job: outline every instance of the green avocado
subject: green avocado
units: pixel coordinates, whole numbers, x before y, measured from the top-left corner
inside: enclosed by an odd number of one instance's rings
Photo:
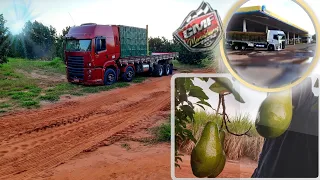
[[[219,164],[217,168],[213,170],[213,173],[209,176],[207,177],[210,178],[216,178],[223,170],[225,166],[226,160],[226,156],[224,150],[223,153],[221,156],[222,156]],[[221,145],[223,149],[225,137],[225,131],[222,129],[221,129],[219,134],[220,138]]]
[[[292,117],[293,110],[292,101],[292,93],[290,89],[286,91],[272,93],[264,100],[260,106],[255,123],[256,131],[262,136],[266,138],[274,138],[278,137],[284,133],[290,125]]]
[[[191,156],[191,163],[192,171],[195,176],[199,178],[202,178],[207,177],[212,174],[213,170],[215,170],[218,166],[219,165],[224,153],[220,142],[219,133],[218,127],[216,123],[212,122],[208,122],[203,130],[201,137],[192,151]]]
[[[210,176],[207,177],[209,178],[216,178],[223,170],[225,166],[226,161],[226,157],[224,152],[223,155],[220,156],[222,156],[220,162],[218,166],[213,172]]]

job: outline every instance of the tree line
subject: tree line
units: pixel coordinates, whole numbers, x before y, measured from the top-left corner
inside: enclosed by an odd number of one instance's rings
[[[70,26],[65,27],[59,35],[56,29],[51,26],[46,26],[40,22],[37,21],[31,22],[30,21],[26,22],[20,34],[13,35],[5,25],[6,21],[3,16],[3,14],[0,14],[0,64],[8,61],[7,57],[22,58],[33,60],[33,59],[50,60],[56,57],[63,59],[64,50],[63,47],[64,40],[63,37],[69,32]],[[164,37],[149,37],[149,52],[179,52],[179,59],[182,63],[193,64],[200,64],[203,59],[210,57],[208,53],[192,53],[187,50],[182,44],[175,40],[170,41]]]

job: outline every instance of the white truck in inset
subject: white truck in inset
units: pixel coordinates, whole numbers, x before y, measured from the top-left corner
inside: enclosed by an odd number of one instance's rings
[[[258,49],[266,49],[270,51],[280,50],[285,49],[286,41],[286,37],[284,32],[283,31],[275,30],[268,30],[268,33],[258,32],[248,32],[230,31],[226,33],[226,45],[232,49],[235,50]]]

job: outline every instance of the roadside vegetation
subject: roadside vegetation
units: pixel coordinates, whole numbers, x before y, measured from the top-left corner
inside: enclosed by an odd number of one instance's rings
[[[62,95],[66,95],[81,96],[87,94],[110,90],[116,88],[126,87],[130,85],[130,83],[120,81],[110,86],[85,86],[68,83],[66,80],[66,75],[64,63],[60,58],[56,58],[51,61],[34,60],[30,60],[15,58],[8,58],[8,62],[4,64],[0,65],[0,113],[10,112],[10,111],[21,108],[39,108],[42,101],[53,102],[59,101]],[[145,80],[145,77],[136,77],[133,83],[139,83]]]
[[[157,142],[170,142],[171,140],[171,124],[169,120],[168,122],[166,122],[157,127],[154,128],[153,131],[155,135],[156,138],[155,138]]]
[[[258,135],[257,131],[255,130],[253,120],[252,122],[248,115],[239,114],[234,117],[230,117],[230,123],[228,125],[229,130],[235,133],[239,133],[240,134],[246,132],[250,127],[252,127],[248,133],[249,136],[236,136],[226,133],[224,144],[224,148],[227,158],[233,160],[239,160],[243,157],[247,157],[253,160],[257,161],[259,157],[262,147],[264,141],[262,137]],[[194,116],[194,123],[187,124],[188,129],[192,131],[197,141],[200,137],[203,129],[207,122],[212,121],[216,122],[220,127],[223,118],[219,115],[207,113],[203,111],[197,111]],[[192,140],[189,140],[180,145],[180,151],[186,154],[190,155],[192,150],[195,145]]]

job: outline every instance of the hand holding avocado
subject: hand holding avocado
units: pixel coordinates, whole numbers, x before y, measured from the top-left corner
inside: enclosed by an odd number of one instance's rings
[[[291,89],[286,91],[280,92],[272,93],[264,100],[260,106],[257,117],[255,123],[256,129],[258,133],[262,136],[266,138],[274,138],[278,137],[284,133],[290,125],[292,117],[293,110],[292,101],[292,94]]]

